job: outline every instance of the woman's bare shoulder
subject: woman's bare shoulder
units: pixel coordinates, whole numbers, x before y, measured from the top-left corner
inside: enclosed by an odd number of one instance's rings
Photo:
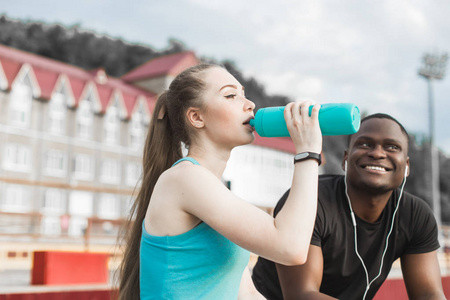
[[[159,181],[166,183],[170,183],[171,182],[179,185],[183,183],[190,183],[198,181],[199,177],[203,178],[204,176],[208,177],[208,176],[212,175],[208,170],[199,165],[195,165],[189,162],[183,162],[168,169],[160,175]]]

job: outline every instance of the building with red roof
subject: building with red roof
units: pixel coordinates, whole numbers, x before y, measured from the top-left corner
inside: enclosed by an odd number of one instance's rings
[[[36,249],[66,249],[81,250],[87,247],[108,251],[116,241],[119,224],[127,217],[133,193],[139,182],[143,142],[158,94],[167,89],[173,78],[183,70],[200,62],[193,52],[188,51],[155,58],[129,72],[120,78],[109,77],[103,69],[87,70],[27,52],[0,45],[0,239],[8,241],[7,253],[17,253],[0,257],[9,257],[30,266],[30,252]],[[278,199],[290,185],[293,170],[292,157],[295,150],[290,138],[262,138],[257,135],[254,143],[234,149],[223,178],[233,192],[244,199],[263,207],[273,207]]]
[[[189,67],[200,63],[200,61],[191,50],[155,58],[127,73],[121,77],[126,82],[131,83],[144,89],[152,91],[158,94],[162,93],[167,88],[174,77]]]

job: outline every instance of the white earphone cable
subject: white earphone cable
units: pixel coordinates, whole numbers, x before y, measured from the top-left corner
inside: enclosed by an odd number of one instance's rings
[[[369,283],[369,275],[367,269],[363,260],[358,251],[357,240],[357,228],[356,219],[352,207],[349,195],[347,189],[347,174],[346,161],[345,163],[345,177],[344,175],[345,192],[349,206],[353,225],[354,229],[355,247],[355,252],[361,263],[365,272],[366,278],[366,288],[362,300],[364,300],[371,285],[381,274],[385,255],[387,251],[389,242],[389,238],[392,232],[396,214],[398,210],[403,191],[406,181],[406,170],[405,175],[402,183],[401,188],[396,207],[393,213],[391,224],[388,234],[386,238],[386,243],[385,248],[382,255],[381,262],[378,274]]]

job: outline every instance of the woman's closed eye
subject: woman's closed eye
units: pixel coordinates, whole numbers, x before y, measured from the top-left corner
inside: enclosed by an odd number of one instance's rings
[[[238,95],[234,94],[229,94],[224,96],[226,97],[225,98],[229,99],[233,99]]]

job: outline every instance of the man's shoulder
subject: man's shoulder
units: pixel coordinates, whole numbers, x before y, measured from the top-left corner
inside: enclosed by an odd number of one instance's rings
[[[325,174],[322,174],[324,175],[319,175],[319,180],[318,178],[319,184],[319,192],[322,190],[330,190],[334,192],[339,186],[343,184],[344,175]],[[280,202],[284,203],[290,191],[290,187],[281,198]]]
[[[403,194],[406,200],[407,198],[409,202],[410,201],[420,201],[426,203],[425,200],[424,200],[418,196],[410,193],[406,191],[404,191]]]
[[[335,201],[345,187],[344,184],[344,175],[319,175],[319,202],[328,201]]]
[[[319,182],[331,182],[342,179],[344,176],[345,175],[331,174],[321,174],[323,175],[319,175]]]
[[[408,206],[412,212],[416,211],[420,211],[427,212],[432,214],[432,209],[429,203],[428,203],[423,199],[417,196],[412,194],[405,191],[403,194],[402,200],[400,201],[403,201],[403,206]]]
[[[343,187],[343,181],[344,175],[336,175],[326,174],[324,175],[319,175],[319,202],[328,201],[333,201],[339,193],[340,186]],[[278,202],[275,208],[275,216],[279,212],[284,205],[286,201],[290,191],[290,189],[288,189]]]

